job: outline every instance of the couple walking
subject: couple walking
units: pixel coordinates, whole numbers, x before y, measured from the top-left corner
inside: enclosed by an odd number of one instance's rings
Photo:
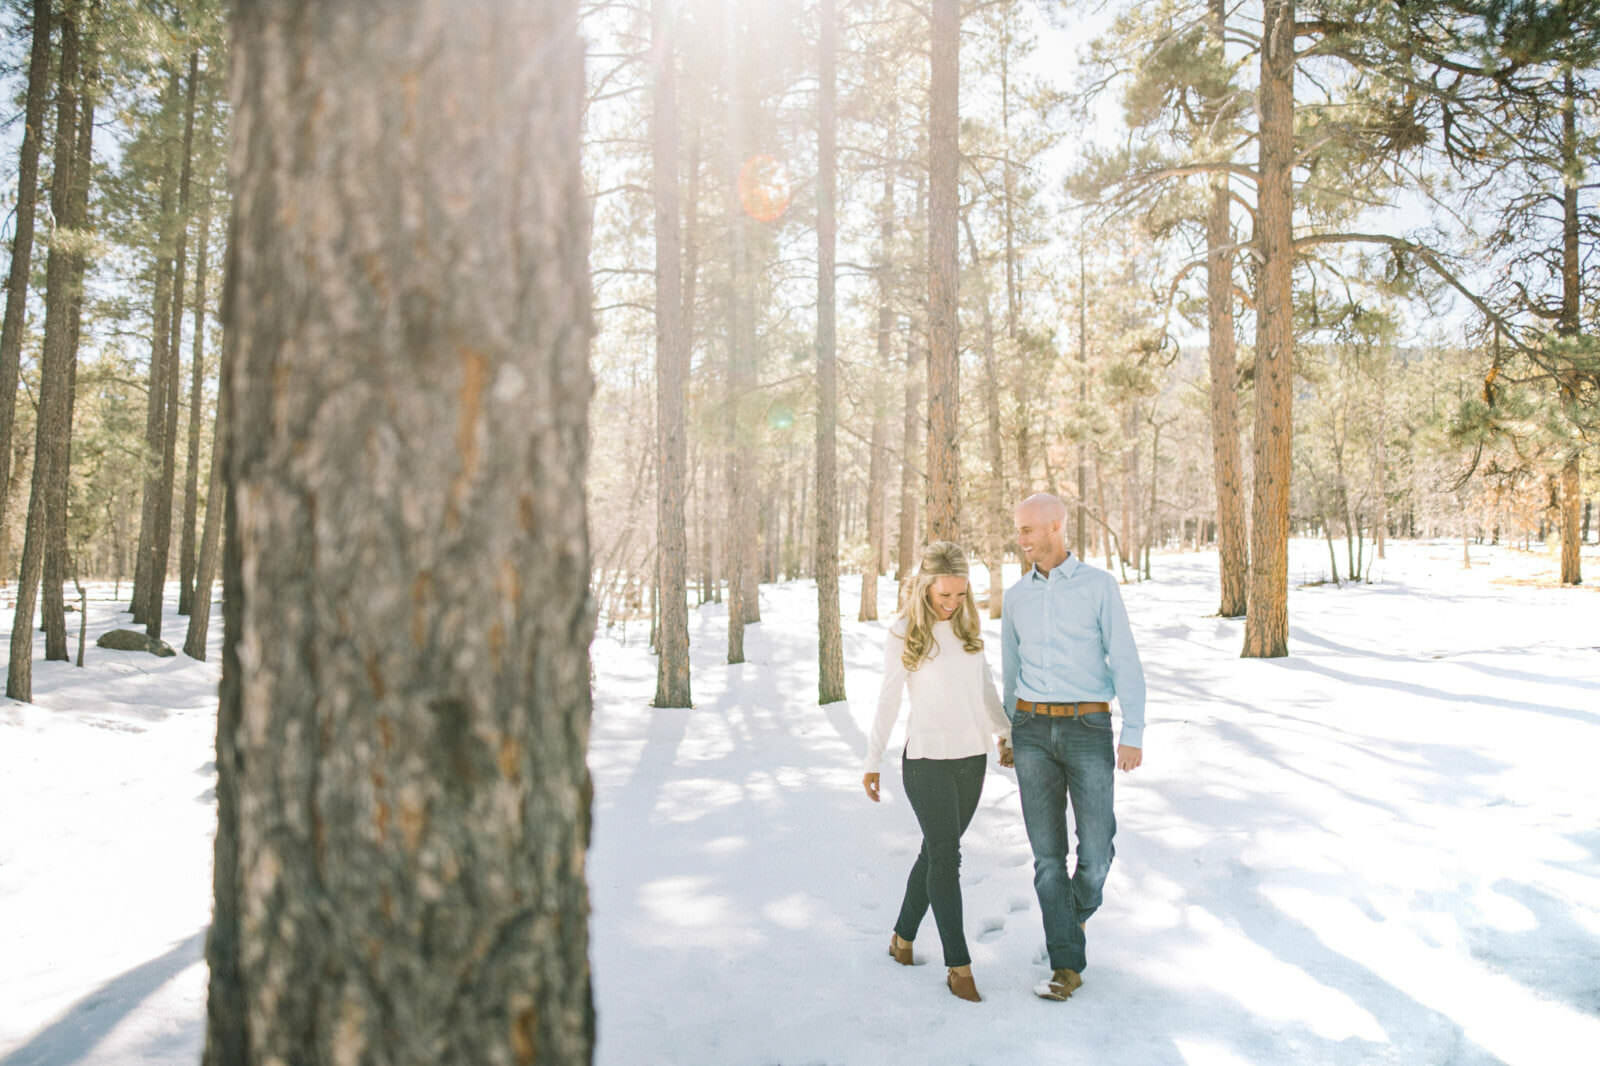
[[[968,592],[966,553],[949,542],[930,543],[886,645],[884,679],[862,778],[868,797],[879,801],[879,765],[901,706],[901,691],[909,692],[911,706],[902,765],[903,785],[924,837],[910,874],[888,952],[902,965],[912,964],[912,943],[930,905],[941,940],[950,991],[964,1000],[979,1001],[964,933],[959,879],[959,840],[975,812],[985,776],[990,737],[998,737],[1000,763],[1016,768],[1024,821],[1034,858],[1034,884],[1042,915],[1051,975],[1033,988],[1042,999],[1065,1000],[1081,985],[1086,962],[1086,923],[1098,907],[1114,852],[1113,767],[1130,772],[1142,762],[1145,688],[1142,669],[1115,578],[1076,559],[1064,546],[1066,506],[1053,495],[1030,496],[1015,511],[1017,541],[1030,568],[1005,592],[1002,627],[1003,703],[995,691],[975,606]],[[1109,701],[1115,696],[1123,711],[1120,743],[1113,749]],[[1067,869],[1069,799],[1077,841],[1075,871]]]

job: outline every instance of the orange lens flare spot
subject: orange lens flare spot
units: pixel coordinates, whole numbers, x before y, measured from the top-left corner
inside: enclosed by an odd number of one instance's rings
[[[750,217],[762,222],[774,222],[786,212],[792,200],[792,182],[787,168],[771,155],[761,154],[748,158],[740,168],[737,185],[741,206]]]

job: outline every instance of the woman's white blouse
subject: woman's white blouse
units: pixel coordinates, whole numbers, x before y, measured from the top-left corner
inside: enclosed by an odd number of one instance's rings
[[[891,629],[885,644],[884,676],[876,715],[869,739],[864,772],[879,773],[882,757],[899,714],[903,690],[911,695],[906,754],[908,758],[955,759],[989,752],[993,736],[1010,737],[1010,724],[1002,708],[985,654],[967,652],[949,621],[936,622],[933,630],[936,646],[915,671],[907,671],[903,664],[905,620],[900,618]]]

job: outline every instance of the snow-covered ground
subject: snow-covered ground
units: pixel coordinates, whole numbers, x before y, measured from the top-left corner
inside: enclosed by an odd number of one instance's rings
[[[1472,570],[1460,570],[1460,544],[1397,544],[1370,586],[1294,588],[1290,659],[1239,660],[1242,622],[1215,618],[1214,555],[1158,555],[1155,581],[1123,588],[1152,689],[1144,768],[1118,779],[1118,852],[1091,935],[1086,986],[1066,1004],[1034,999],[1043,942],[1013,774],[992,764],[981,808],[963,843],[966,919],[983,1004],[963,1004],[946,993],[931,916],[909,970],[888,959],[885,945],[918,834],[891,765],[881,806],[861,794],[859,763],[875,701],[884,625],[855,623],[855,580],[844,589],[849,704],[815,705],[815,588],[806,582],[762,588],[763,622],[747,631],[747,664],[724,664],[725,614],[713,604],[693,612],[695,709],[651,710],[655,671],[638,628],[599,636],[591,763],[596,779],[592,943],[601,1064],[1298,1064],[1595,1063],[1600,1051],[1600,591],[1532,585],[1550,557],[1474,546]],[[197,1062],[204,1026],[203,934],[209,913],[214,666],[91,649],[88,669],[36,663],[36,706],[0,704],[0,1066]],[[1324,545],[1295,543],[1291,575],[1315,579],[1327,568]],[[91,608],[90,637],[117,621],[108,602]]]

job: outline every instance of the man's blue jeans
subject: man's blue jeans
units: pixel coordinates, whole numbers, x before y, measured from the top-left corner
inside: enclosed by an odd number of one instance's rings
[[[1103,886],[1114,855],[1113,777],[1115,765],[1111,715],[1104,713],[1073,717],[1048,717],[1019,711],[1014,715],[1012,743],[1026,830],[1034,856],[1034,884],[1042,914],[1051,969],[1086,969],[1085,936],[1081,925],[1101,906]],[[1076,868],[1069,875],[1066,815],[1069,796],[1077,840]]]

